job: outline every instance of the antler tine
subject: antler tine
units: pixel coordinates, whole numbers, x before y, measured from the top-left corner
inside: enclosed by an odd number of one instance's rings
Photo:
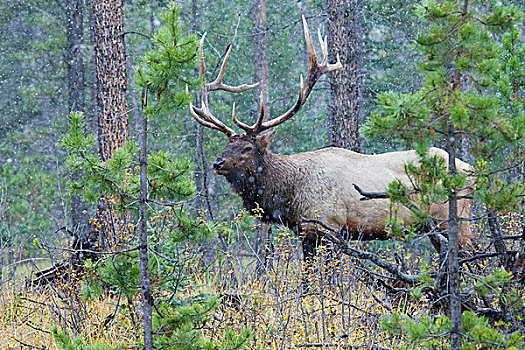
[[[296,103],[285,113],[278,117],[261,124],[257,131],[258,132],[274,127],[284,122],[294,116],[302,107],[305,103],[315,84],[322,75],[343,68],[338,54],[336,64],[328,64],[328,51],[326,38],[323,40],[319,29],[318,33],[322,54],[322,62],[319,64],[310,33],[304,14],[302,17],[306,44],[308,51],[310,65],[308,71],[304,84],[302,74],[300,77],[300,92]]]
[[[318,37],[320,45],[322,56],[322,65],[326,64],[328,60],[327,45],[327,38],[325,35],[324,41],[321,33],[320,28],[318,28]]]
[[[254,124],[254,125],[250,126],[244,123],[239,121],[236,117],[235,110],[235,103],[233,109],[232,116],[234,123],[238,125],[241,128],[246,131],[246,133],[251,135],[256,134],[257,134],[261,126],[264,119],[265,112],[264,111],[264,106],[263,93],[261,89],[260,100],[260,112],[258,118]]]
[[[237,93],[243,92],[256,87],[259,85],[259,82],[250,85],[248,84],[244,84],[237,86],[233,86],[227,85],[222,82],[225,72],[227,62],[232,49],[232,44],[229,44],[218,75],[216,79],[212,82],[208,84],[208,91],[224,90],[228,92]]]
[[[232,49],[231,43],[228,47],[216,79],[210,83],[206,83],[205,73],[206,73],[203,49],[206,34],[206,32],[200,40],[199,53],[199,63],[202,80],[202,85],[201,106],[199,109],[190,103],[190,111],[194,118],[201,124],[205,126],[222,132],[230,136],[236,134],[232,129],[228,127],[212,114],[209,107],[209,92],[214,91],[221,90],[234,93],[242,92],[256,87],[260,83],[250,84],[252,85],[245,84],[234,86],[227,85],[222,82],[225,73],[226,65]],[[235,114],[235,104],[233,107],[232,115],[234,122],[246,131],[251,130],[251,128],[245,124],[238,121]]]
[[[205,101],[204,95],[201,100],[202,107],[200,108],[195,107],[191,102],[190,105],[190,111],[193,116],[198,122],[204,126],[220,131],[224,133],[228,136],[235,134],[234,131],[212,115]]]
[[[264,96],[263,91],[261,88],[260,95],[260,110],[259,115],[256,121],[252,127],[250,133],[253,134],[257,134],[259,131],[262,125],[263,121],[265,117],[265,113]]]
[[[317,56],[312,39],[310,33],[305,17],[302,14],[302,19],[306,44],[310,62],[310,66],[314,66],[317,65]]]
[[[202,116],[202,111],[201,109],[196,107],[191,103],[190,104],[190,111],[194,118],[202,125],[222,132],[229,136],[233,135],[233,130],[227,127],[223,128],[219,126],[212,122],[208,122],[207,120],[203,120],[199,115],[200,113]]]
[[[235,107],[235,101],[233,104],[232,114],[232,118],[235,124],[236,124],[240,127],[247,132],[250,132],[251,128],[250,126],[240,121],[236,118]]]
[[[205,64],[203,51],[203,47],[206,35],[206,32],[202,37],[200,41],[199,52],[199,64],[202,82],[201,108],[197,108],[190,102],[190,111],[194,118],[202,125],[222,132],[229,136],[233,135],[234,131],[223,123],[218,119],[214,117],[209,108],[208,94],[210,90],[210,84],[206,84],[205,71]]]

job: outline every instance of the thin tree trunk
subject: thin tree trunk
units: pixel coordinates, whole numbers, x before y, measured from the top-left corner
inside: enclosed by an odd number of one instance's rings
[[[148,244],[147,219],[147,197],[148,193],[147,182],[147,117],[142,113],[147,102],[147,94],[144,90],[142,100],[142,109],[140,114],[141,122],[141,128],[139,136],[140,152],[139,150],[140,174],[140,189],[139,212],[139,252],[140,266],[141,288],[143,300],[143,313],[144,341],[144,348],[147,350],[153,350],[152,318],[153,298],[151,292],[151,285],[149,273]]]
[[[489,227],[491,234],[491,239],[495,249],[498,254],[499,252],[499,259],[502,266],[509,271],[512,269],[510,257],[509,257],[501,232],[499,224],[497,218],[497,213],[492,210],[488,211],[488,219]]]
[[[461,346],[462,336],[461,332],[462,326],[462,315],[460,293],[460,280],[458,250],[458,225],[457,202],[457,196],[456,191],[452,191],[448,198],[449,206],[448,229],[448,277],[449,283],[450,305],[451,328],[450,332],[451,346],[451,350],[460,350]],[[456,163],[456,135],[454,125],[449,121],[447,127],[448,139],[447,150],[449,154],[448,167],[449,172],[454,178],[457,174]]]
[[[254,91],[256,100],[258,105],[261,103],[260,98],[262,93],[263,104],[265,116],[264,120],[268,120],[270,115],[269,79],[268,41],[267,32],[266,0],[253,0],[253,7],[252,11],[253,15],[253,32],[254,62],[254,81],[259,82],[259,86]]]
[[[207,167],[204,149],[204,127],[194,119],[195,143],[194,161],[195,163],[195,180],[197,195],[195,199],[195,206],[198,211],[202,211],[207,219],[214,219],[210,195],[209,184],[207,174]],[[192,0],[191,12],[192,12],[193,25],[192,29],[194,33],[198,33],[198,24],[199,18],[197,13],[198,9],[196,0]],[[195,76],[199,75],[198,67],[195,67]],[[195,101],[199,98],[196,92],[194,97]]]
[[[451,321],[450,338],[451,350],[460,350],[462,342],[462,310],[460,294],[461,292],[461,281],[459,261],[458,232],[457,194],[454,188],[448,197],[449,206],[448,229],[448,269],[450,301],[450,313]],[[461,147],[459,136],[455,130],[455,126],[447,114],[447,152],[449,153],[448,170],[453,179],[457,176],[456,162],[458,146]],[[463,89],[463,78],[461,73],[456,70],[451,66],[451,84],[453,92]],[[464,0],[462,12],[464,18],[468,12],[468,0]]]
[[[355,151],[364,151],[364,140],[359,133],[359,127],[364,123],[363,100],[363,49],[362,28],[363,24],[361,0],[326,0],[326,10],[328,14],[328,43],[329,57],[340,57],[343,65],[343,69],[330,73],[330,97],[328,118],[329,122],[329,144]]]
[[[84,61],[81,49],[83,42],[83,0],[72,0],[67,3],[66,11],[67,11],[66,29],[67,45],[67,61],[68,93],[69,111],[85,111],[85,86]]]
[[[81,49],[83,42],[83,0],[73,0],[66,3],[66,9],[67,64],[68,94],[68,102],[69,112],[79,111],[85,113],[85,68],[83,56]],[[71,212],[72,232],[79,237],[79,241],[84,245],[89,241],[90,228],[89,223],[89,217],[87,211],[88,207],[84,202],[81,195],[71,196]],[[77,181],[82,177],[80,173],[76,172],[71,175],[71,181]]]
[[[525,199],[521,201],[521,228],[522,236],[520,241],[518,250],[518,254],[515,260],[514,269],[516,275],[518,280],[523,284],[525,284]],[[525,182],[525,163],[523,163],[521,177],[523,182]]]
[[[255,95],[257,103],[262,106],[264,113],[264,120],[269,120],[271,109],[269,91],[269,71],[268,48],[267,26],[266,5],[266,0],[253,0],[253,7],[252,11],[253,15],[254,78],[259,84],[255,91]],[[271,225],[261,222],[257,229],[256,238],[257,270],[258,274],[263,274],[271,265],[272,244],[271,231]]]
[[[11,281],[11,282],[14,287],[16,280],[16,272],[15,255],[14,248],[12,245],[8,247],[8,255],[7,259],[8,269],[8,274],[7,281]]]
[[[99,111],[98,107],[97,80],[97,73],[95,53],[93,49],[91,52],[89,65],[88,82],[89,90],[90,94],[89,99],[88,121],[91,131],[98,141],[98,117]],[[94,18],[93,11],[89,11],[89,22],[90,42],[90,46],[93,47],[95,46],[95,23]],[[96,154],[100,154],[100,153],[97,141],[94,146]],[[92,7],[93,0],[88,0]]]
[[[134,84],[133,73],[133,64],[131,60],[131,55],[127,54],[126,57],[127,84],[129,89],[129,94],[131,106],[132,109],[128,112],[132,117],[134,121],[135,130],[138,139],[139,138],[139,134],[138,132],[141,128],[141,120],[139,107],[138,103]],[[124,43],[126,48],[128,48],[128,41],[126,36],[124,36]],[[139,140],[137,139],[136,141],[139,142]]]

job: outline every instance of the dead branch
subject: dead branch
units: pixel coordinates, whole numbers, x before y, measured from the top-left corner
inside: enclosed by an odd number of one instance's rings
[[[416,284],[421,276],[422,275],[411,275],[401,271],[400,267],[393,264],[373,253],[364,251],[360,251],[353,248],[350,245],[341,235],[339,230],[331,227],[319,220],[315,219],[303,219],[302,222],[309,223],[315,223],[326,230],[319,230],[320,234],[333,243],[345,254],[355,258],[368,260],[392,274],[400,280],[406,283],[412,284]]]
[[[462,264],[473,261],[478,260],[494,257],[500,256],[502,254],[499,252],[493,252],[491,253],[485,253],[476,255],[466,258],[460,260],[459,263]],[[507,255],[513,256],[517,254],[518,253],[516,250],[507,251]]]
[[[354,184],[353,183],[354,188],[364,197],[360,198],[361,201],[373,199],[386,199],[390,197],[390,195],[386,192],[370,192],[362,190],[358,185]]]

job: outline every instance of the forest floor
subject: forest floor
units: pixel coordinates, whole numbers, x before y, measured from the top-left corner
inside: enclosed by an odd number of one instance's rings
[[[208,295],[221,297],[220,304],[208,321],[199,327],[204,339],[220,344],[231,332],[239,334],[248,328],[252,333],[247,345],[247,349],[381,349],[418,348],[417,344],[409,344],[407,338],[388,333],[382,325],[385,316],[397,313],[407,318],[416,319],[435,313],[430,302],[422,295],[417,298],[405,293],[401,296],[388,293],[382,284],[389,279],[369,263],[339,255],[332,250],[321,247],[315,260],[307,269],[299,257],[297,239],[288,232],[280,232],[274,236],[274,252],[270,266],[259,276],[255,271],[256,261],[247,254],[219,259],[207,267],[201,258],[185,268],[186,283],[177,297],[182,301]],[[123,349],[136,348],[142,337],[141,304],[139,299],[129,299],[110,290],[95,298],[85,298],[82,292],[81,282],[32,288],[22,285],[6,285],[0,295],[0,349],[59,349],[53,331],[66,332],[73,340],[83,344],[103,344],[97,347],[83,347],[83,349]],[[410,271],[410,266],[431,266],[437,262],[437,255],[424,247],[416,248],[399,241],[391,241],[375,248]],[[503,221],[502,230],[505,234],[516,235],[520,227],[518,217]],[[477,233],[482,227],[473,227]],[[479,272],[483,276],[489,273]]]
[[[205,294],[219,295],[223,300],[208,323],[203,326],[202,331],[205,339],[221,341],[229,331],[240,332],[246,328],[254,332],[247,349],[264,349],[321,348],[335,349],[356,347],[362,349],[399,348],[405,340],[388,334],[380,326],[382,316],[395,309],[405,314],[417,313],[413,306],[404,299],[397,300],[389,296],[359,270],[367,267],[357,265],[349,258],[335,259],[328,254],[320,253],[310,272],[303,272],[302,263],[293,256],[295,247],[277,245],[275,258],[271,268],[262,276],[258,277],[253,273],[235,273],[214,271],[204,274],[196,271],[191,277],[191,284],[185,289],[186,297]],[[69,286],[38,288],[6,287],[0,297],[0,349],[58,349],[52,329],[63,330],[87,344],[111,344],[111,349],[133,347],[141,337],[141,324],[124,305],[130,305],[111,292],[98,299],[84,300],[76,287]],[[140,300],[134,300],[135,313],[140,316]]]

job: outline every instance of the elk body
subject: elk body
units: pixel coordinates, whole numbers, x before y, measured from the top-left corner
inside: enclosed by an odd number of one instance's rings
[[[249,211],[259,207],[263,211],[262,222],[285,224],[303,238],[303,249],[305,256],[312,256],[319,240],[315,225],[301,223],[302,218],[315,218],[345,233],[347,239],[375,240],[388,238],[385,232],[385,222],[390,214],[391,205],[389,199],[359,200],[363,197],[351,184],[357,184],[367,191],[385,191],[389,183],[397,179],[410,184],[405,168],[406,163],[417,160],[416,151],[393,152],[375,155],[367,155],[333,147],[291,155],[281,155],[272,153],[269,148],[275,134],[275,129],[271,129],[292,117],[304,104],[314,84],[321,75],[342,67],[338,57],[336,64],[328,64],[326,40],[320,37],[323,61],[318,63],[304,16],[303,21],[310,62],[310,66],[305,84],[302,79],[299,97],[295,105],[283,115],[265,122],[264,110],[261,105],[259,118],[252,127],[237,120],[233,106],[233,121],[246,132],[237,134],[210,113],[207,93],[214,90],[237,92],[248,90],[258,85],[227,86],[222,83],[225,67],[231,48],[229,48],[218,77],[213,83],[203,84],[201,108],[190,105],[191,114],[202,124],[225,133],[229,138],[224,150],[212,165],[216,173],[224,176],[238,195],[242,197],[244,205]],[[468,223],[463,221],[459,225],[460,241],[465,248],[473,243]],[[444,219],[448,218],[448,204],[435,204],[428,209],[431,217]],[[468,218],[472,205],[472,200],[463,199],[458,202],[458,215]],[[413,223],[412,214],[408,208],[400,207],[397,216],[408,225]],[[447,159],[449,154],[437,148],[432,148],[429,153]],[[470,165],[457,159],[457,171],[467,171]],[[201,41],[200,58],[201,73],[204,77],[205,70]]]
[[[375,155],[366,155],[339,148],[326,148],[315,151],[289,155],[281,155],[270,152],[268,146],[274,133],[269,132],[254,138],[242,135],[231,137],[223,152],[212,165],[218,174],[224,175],[236,193],[243,198],[244,206],[250,210],[260,207],[263,211],[263,221],[286,225],[303,236],[303,248],[306,255],[311,255],[318,240],[314,224],[301,224],[301,218],[316,218],[328,225],[343,232],[347,239],[382,240],[388,238],[385,232],[385,221],[389,218],[391,206],[389,199],[359,200],[363,197],[351,184],[357,184],[368,191],[384,192],[389,183],[397,179],[410,184],[404,165],[418,159],[415,151],[394,152]],[[448,204],[430,206],[429,213],[431,217],[444,219],[448,218]],[[461,222],[459,227],[462,246],[467,247],[472,245],[468,222]],[[397,215],[407,225],[414,224],[413,215],[409,209],[401,206]],[[469,217],[471,208],[471,200],[465,199],[459,201],[458,214],[463,217]],[[429,154],[448,158],[446,151],[431,147]],[[456,163],[459,172],[469,170],[469,165],[459,160]]]

